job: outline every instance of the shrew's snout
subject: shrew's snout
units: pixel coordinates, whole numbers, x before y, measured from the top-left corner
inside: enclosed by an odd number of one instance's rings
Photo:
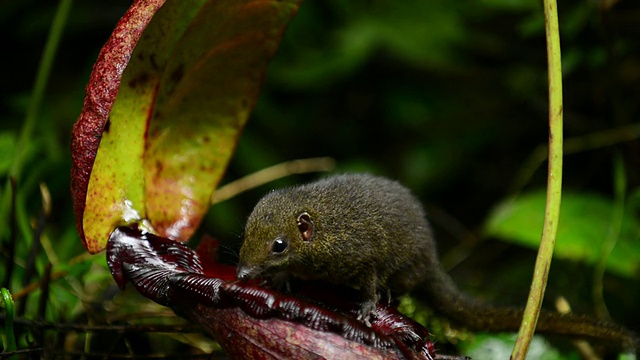
[[[249,280],[255,278],[257,273],[258,273],[258,268],[255,266],[248,266],[240,264],[239,264],[237,268],[237,279],[242,280]]]

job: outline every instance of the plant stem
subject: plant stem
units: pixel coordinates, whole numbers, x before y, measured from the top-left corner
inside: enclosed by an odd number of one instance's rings
[[[555,243],[560,211],[562,184],[563,132],[562,75],[562,70],[557,5],[555,0],[544,0],[545,22],[548,62],[549,102],[549,160],[547,193],[544,226],[529,296],[516,342],[510,359],[516,360],[525,359],[536,327],[546,286]]]
[[[614,186],[614,200],[610,224],[607,236],[602,245],[599,258],[595,266],[594,271],[592,291],[592,296],[596,312],[599,317],[605,319],[610,319],[610,315],[605,302],[603,290],[603,283],[608,259],[617,243],[619,239],[626,208],[626,195],[627,185],[623,157],[618,153],[614,153],[614,165],[613,172],[614,176],[613,180]]]
[[[16,351],[16,344],[14,331],[13,324],[13,314],[14,316],[13,302],[10,291],[5,288],[0,288],[0,308],[4,308],[6,313],[5,324],[5,335],[6,343],[4,346],[6,352],[12,352]],[[14,356],[9,356],[9,360],[17,359],[17,355],[12,355]]]

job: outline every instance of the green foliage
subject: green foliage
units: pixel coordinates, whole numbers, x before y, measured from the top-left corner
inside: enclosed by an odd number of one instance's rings
[[[14,153],[15,143],[15,136],[10,132],[2,132],[0,135],[0,173],[2,176],[6,176],[8,172],[11,165]]]
[[[465,354],[475,359],[508,359],[511,354],[516,338],[514,335],[503,334],[501,335],[494,335],[478,334],[469,344],[465,344]],[[537,360],[567,360],[572,359],[576,360],[580,358],[576,356],[566,356],[561,354],[558,350],[554,349],[552,345],[539,336],[534,336],[528,353],[526,359]]]
[[[0,309],[4,313],[5,317],[4,322],[4,329],[2,329],[3,350],[9,352],[17,350],[16,345],[14,329],[14,305],[12,297],[10,292],[5,288],[0,288]],[[8,357],[11,360],[16,359],[16,355]]]
[[[612,229],[614,208],[614,200],[592,193],[569,193],[563,195],[555,253],[555,257],[586,262],[594,266],[600,259],[603,245],[612,232],[619,233],[615,246],[606,262],[607,270],[622,276],[636,277],[640,270],[640,219],[634,211],[626,211],[620,229]],[[538,247],[544,214],[546,193],[539,191],[521,195],[514,199],[509,199],[498,205],[487,220],[486,235],[497,237],[535,249]]]
[[[339,13],[346,21],[333,28],[322,28],[323,24],[322,17],[313,6],[302,8],[289,33],[313,31],[313,28],[322,29],[323,35],[320,46],[316,41],[306,41],[311,37],[294,38],[289,36],[296,53],[291,55],[291,61],[286,61],[286,55],[280,59],[276,59],[270,71],[280,84],[293,88],[316,88],[328,86],[341,78],[351,76],[371,58],[382,52],[388,53],[411,66],[421,67],[450,66],[450,60],[454,54],[453,47],[462,40],[464,30],[460,15],[460,8],[445,1],[436,1],[407,3],[393,3],[385,1],[376,1],[366,7],[368,11],[363,11],[363,6],[350,4],[339,1],[333,3],[333,10]],[[303,26],[305,30],[297,30]]]

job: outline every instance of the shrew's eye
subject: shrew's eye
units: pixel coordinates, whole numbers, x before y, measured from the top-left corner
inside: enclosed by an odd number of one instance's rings
[[[301,234],[304,241],[312,241],[315,234],[315,226],[310,216],[307,212],[303,212],[298,216],[297,221],[297,227]]]
[[[271,250],[272,254],[281,254],[285,252],[288,248],[289,245],[287,240],[282,238],[276,238],[271,245]]]

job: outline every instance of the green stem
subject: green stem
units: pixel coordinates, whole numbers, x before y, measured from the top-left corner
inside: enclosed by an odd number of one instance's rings
[[[555,243],[560,211],[562,184],[563,132],[562,75],[562,70],[557,5],[555,0],[544,0],[545,22],[548,62],[549,102],[549,161],[547,194],[544,226],[529,296],[516,342],[511,357],[515,360],[525,359],[536,327],[546,286]]]
[[[13,308],[13,300],[9,291],[5,288],[0,288],[0,299],[2,300],[0,303],[0,308],[4,308],[6,313],[5,324],[5,337],[6,341],[5,348],[5,352],[13,352],[17,350],[14,331],[13,324],[14,309]],[[17,359],[17,354],[12,356],[8,357],[9,360]]]
[[[609,230],[606,238],[602,245],[599,258],[595,266],[592,291],[592,296],[597,315],[601,318],[608,319],[610,316],[604,299],[603,288],[604,274],[605,276],[607,262],[612,251],[616,245],[620,236],[626,205],[626,195],[627,185],[624,164],[622,157],[619,153],[615,153],[613,174],[614,172],[614,192],[615,196],[613,206]]]
[[[9,178],[14,177],[18,182],[23,168],[28,146],[32,139],[32,134],[36,126],[38,115],[53,63],[69,12],[72,4],[72,0],[61,0],[59,4],[50,29],[49,34],[40,62],[29,104],[20,136],[16,145],[15,155],[9,171]],[[0,205],[0,219],[7,219],[7,214],[9,207],[11,193],[10,182],[7,181]],[[0,220],[0,237],[5,234],[7,224],[4,220]]]

